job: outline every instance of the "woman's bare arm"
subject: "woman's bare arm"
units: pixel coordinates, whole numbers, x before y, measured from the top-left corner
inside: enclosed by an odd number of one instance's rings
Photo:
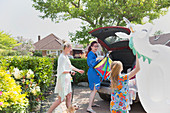
[[[140,68],[139,61],[137,54],[136,55],[136,67],[131,71],[129,75],[129,79],[131,79],[134,75],[138,74],[136,73],[139,72]]]

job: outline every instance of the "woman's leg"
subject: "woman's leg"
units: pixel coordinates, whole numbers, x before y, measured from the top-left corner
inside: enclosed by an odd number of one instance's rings
[[[66,106],[68,109],[71,105],[72,93],[68,93],[70,94],[67,94],[66,99]]]
[[[94,100],[95,95],[97,91],[95,87],[95,85],[93,91],[92,90],[89,98],[89,105],[87,109],[92,109],[92,104]]]
[[[52,104],[47,113],[52,113],[52,112],[61,102],[61,98],[62,97],[58,96],[58,99]]]

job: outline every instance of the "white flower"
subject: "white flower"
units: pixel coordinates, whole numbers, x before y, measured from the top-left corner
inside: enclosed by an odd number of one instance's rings
[[[37,91],[34,89],[36,88],[32,89],[31,88],[31,92],[34,94],[32,95],[36,95]]]
[[[21,75],[23,72],[23,70],[21,70],[20,73]]]
[[[35,74],[34,73],[30,68],[27,73],[26,79],[27,78],[31,78],[31,75]]]
[[[35,89],[37,92],[40,92],[40,87],[38,86],[36,86]]]
[[[9,70],[8,69],[7,74],[10,74]]]
[[[18,68],[14,68],[14,73],[13,73],[15,78],[18,79],[22,78],[22,77]]]

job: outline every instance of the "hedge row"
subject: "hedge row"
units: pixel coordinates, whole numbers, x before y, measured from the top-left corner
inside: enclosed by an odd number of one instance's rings
[[[14,56],[12,57],[2,57],[0,58],[0,62],[1,66],[6,66],[9,70],[9,67],[13,66],[18,68],[20,70],[25,70],[30,69],[34,71],[35,76],[34,78],[40,87],[42,92],[45,92],[48,88],[51,83],[53,72],[53,63],[52,59],[45,57],[38,57],[22,56]],[[6,60],[6,63],[4,63],[5,61],[3,63],[3,60]]]
[[[6,65],[8,67],[12,66],[16,67],[20,70],[30,69],[34,71],[35,75],[35,79],[40,83],[41,89],[41,91],[45,91],[48,87],[51,82],[53,72],[55,75],[57,72],[57,67],[58,61],[57,63],[58,58],[52,59],[54,58],[43,57],[39,57],[21,56],[14,56],[12,57],[3,57],[6,61],[7,59],[8,64],[3,64]],[[85,59],[70,59],[72,65],[79,69],[81,69],[85,71],[85,73],[83,74],[76,73],[76,80],[74,80],[74,83],[83,82],[87,82],[88,80],[87,74],[88,68],[89,68],[87,64],[87,60]]]
[[[85,73],[83,74],[81,74],[77,72],[75,77],[77,78],[74,80],[74,83],[78,84],[76,83],[81,82],[87,82],[88,81],[87,72],[89,67],[88,67],[87,63],[87,59],[70,59],[72,65],[79,69],[81,69],[85,71]],[[55,75],[57,73],[56,69],[57,71],[58,58],[55,58],[54,61],[54,71]]]
[[[15,51],[11,50],[13,51],[5,50],[0,50],[0,55],[3,56],[12,56],[19,55],[19,52]]]

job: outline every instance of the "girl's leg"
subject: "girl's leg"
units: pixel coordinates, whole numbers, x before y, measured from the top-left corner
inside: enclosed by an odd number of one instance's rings
[[[67,94],[66,99],[66,106],[68,109],[71,105],[72,93],[68,93],[70,94]]]
[[[88,110],[92,109],[92,105],[95,95],[97,91],[94,85],[94,90],[92,91],[91,92],[89,99],[89,105],[87,109]]]
[[[62,97],[58,96],[58,99],[52,104],[47,113],[52,113],[52,112],[61,102],[61,98]]]

